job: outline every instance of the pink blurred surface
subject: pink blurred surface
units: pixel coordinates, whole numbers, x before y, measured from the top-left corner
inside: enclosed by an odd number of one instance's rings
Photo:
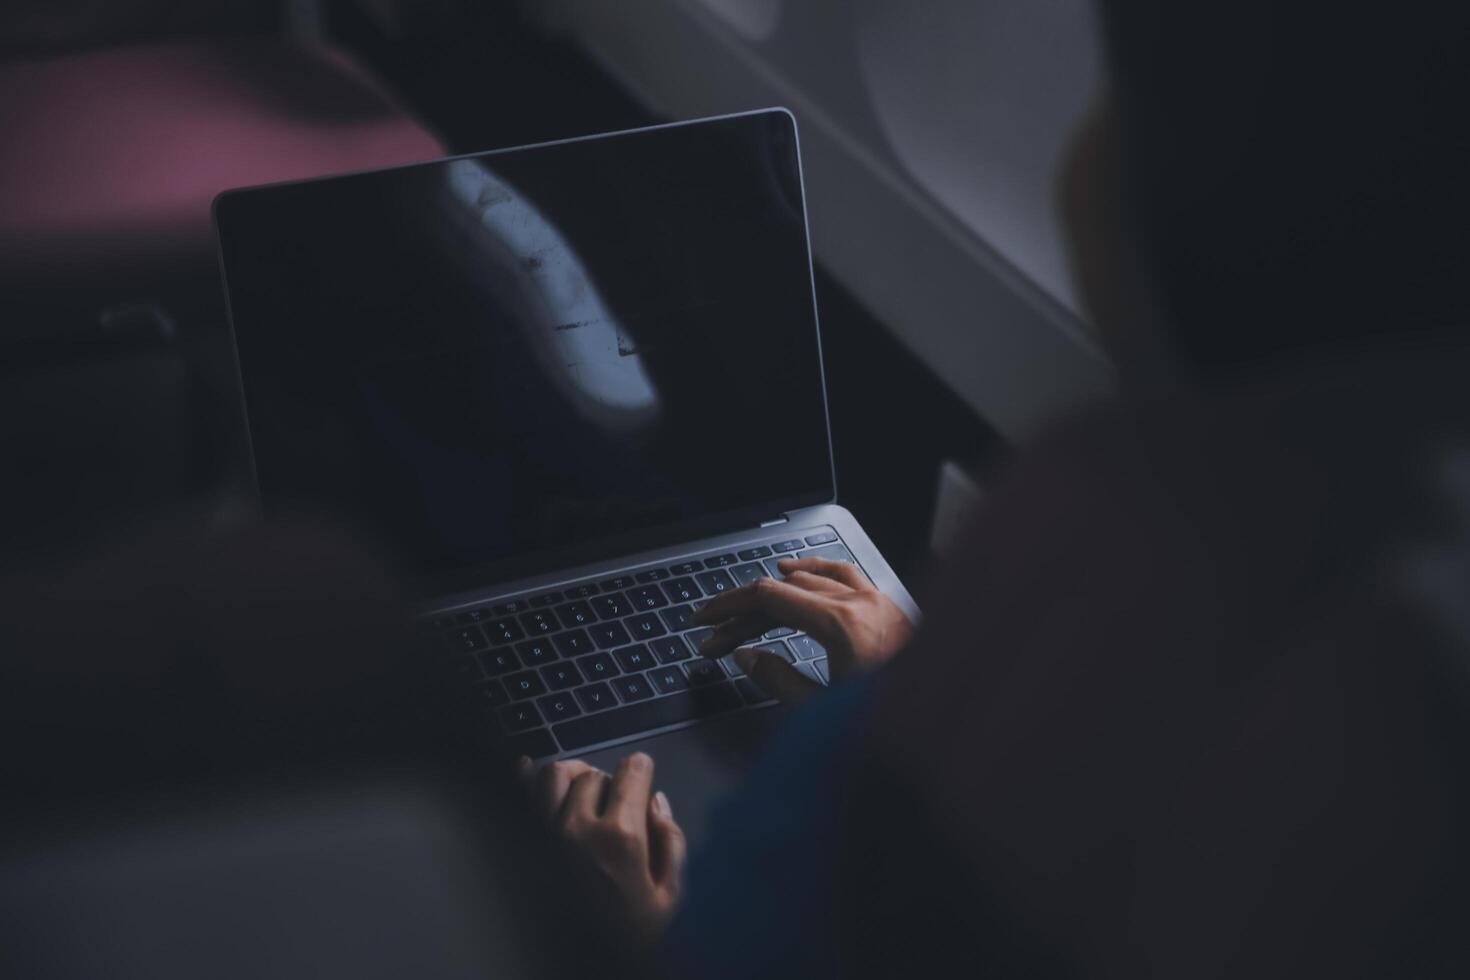
[[[210,268],[214,255],[209,208],[213,196],[228,188],[409,162],[443,155],[443,145],[344,55],[329,49],[253,39],[172,42],[0,65],[0,273],[8,277],[134,274],[169,267]]]

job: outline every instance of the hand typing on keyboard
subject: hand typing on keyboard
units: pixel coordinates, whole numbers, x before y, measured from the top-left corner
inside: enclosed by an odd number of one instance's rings
[[[774,628],[787,627],[807,634],[791,643],[813,643],[825,650],[833,680],[876,666],[902,649],[912,637],[912,626],[901,610],[852,563],[818,558],[782,559],[777,566],[784,578],[760,578],[745,586],[712,598],[693,618],[698,625],[717,626],[697,651],[703,656],[716,659],[735,651],[735,659],[745,673],[767,693],[784,701],[800,700],[821,689],[821,685],[783,656],[757,648],[737,649],[744,644],[756,640]]]
[[[549,764],[536,773],[529,758],[521,759],[522,774],[531,782],[543,812],[553,822],[597,881],[609,886],[612,914],[623,916],[635,935],[649,945],[661,934],[677,905],[686,850],[684,834],[673,818],[666,796],[661,792],[651,794],[654,765],[652,758],[642,752],[625,757],[612,775],[577,759]]]

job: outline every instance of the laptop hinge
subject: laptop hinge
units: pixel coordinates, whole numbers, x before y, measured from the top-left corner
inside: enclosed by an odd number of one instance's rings
[[[759,526],[762,528],[770,527],[789,522],[789,516],[783,516],[762,522]]]

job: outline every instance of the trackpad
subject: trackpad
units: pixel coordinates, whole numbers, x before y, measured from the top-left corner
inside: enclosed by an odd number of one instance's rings
[[[610,772],[624,756],[635,751],[647,752],[655,761],[655,788],[663,790],[669,798],[675,815],[693,847],[701,842],[711,806],[733,790],[741,775],[747,770],[786,715],[788,710],[777,706],[711,719],[691,728],[595,752],[583,758],[591,764]]]

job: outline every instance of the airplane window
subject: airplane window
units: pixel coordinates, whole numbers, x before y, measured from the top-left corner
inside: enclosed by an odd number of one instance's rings
[[[699,0],[699,4],[720,16],[728,25],[749,41],[763,41],[772,36],[779,22],[784,0]]]
[[[861,66],[872,102],[892,151],[926,191],[1053,296],[1076,309],[1054,205],[1054,178],[1066,141],[1092,97],[1101,65],[1092,4],[1083,0],[1050,0],[1024,3],[935,0],[921,4],[896,4],[882,0],[862,0],[856,24]]]

